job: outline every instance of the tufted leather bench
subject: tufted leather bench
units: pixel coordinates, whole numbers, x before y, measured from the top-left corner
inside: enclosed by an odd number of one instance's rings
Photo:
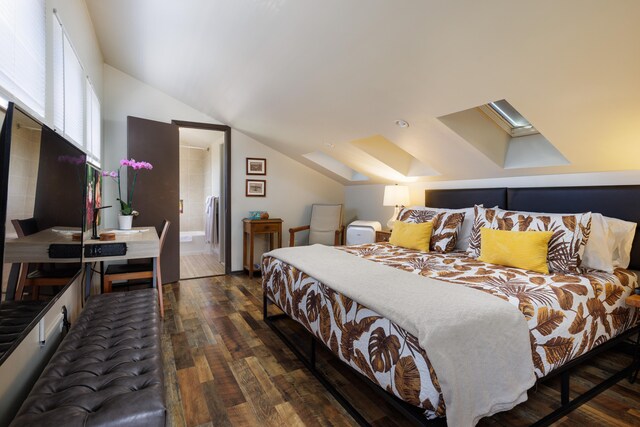
[[[10,426],[164,426],[166,413],[164,398],[163,371],[157,294],[155,288],[136,291],[98,295],[90,298],[83,311],[53,356]]]

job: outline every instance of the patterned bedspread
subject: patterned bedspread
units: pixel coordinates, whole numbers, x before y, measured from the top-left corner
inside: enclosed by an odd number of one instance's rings
[[[351,254],[390,266],[444,281],[462,284],[506,300],[518,307],[528,321],[535,374],[539,378],[638,323],[638,310],[627,308],[623,301],[632,291],[637,281],[635,273],[617,268],[613,274],[592,270],[580,275],[542,274],[484,263],[468,257],[465,252],[439,253],[424,253],[383,243],[376,243],[338,248]],[[345,362],[387,391],[424,410],[428,419],[445,415],[445,408],[436,374],[430,364],[427,351],[419,346],[417,338],[377,313],[338,293],[301,271],[272,257],[264,257],[263,262],[263,287],[269,299],[320,339]]]

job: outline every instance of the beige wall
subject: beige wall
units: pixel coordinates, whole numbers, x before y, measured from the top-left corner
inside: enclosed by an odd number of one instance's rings
[[[467,180],[409,184],[410,190],[411,205],[417,205],[424,206],[424,190],[430,189],[480,188],[489,187],[539,187],[572,186],[617,185],[640,185],[640,171],[627,171],[625,172],[613,172],[578,174],[550,175],[523,177],[501,178],[477,180]],[[386,223],[395,208],[382,206],[384,185],[363,185],[345,187],[345,196],[346,220],[351,221],[356,219],[365,220],[378,220],[386,227]]]
[[[14,127],[12,134],[12,141],[10,158],[9,181],[9,187],[7,202],[7,215],[5,229],[10,235],[16,232],[11,223],[11,219],[24,219],[33,217],[38,168],[40,149],[40,140],[41,132],[24,128],[18,129]]]
[[[180,231],[200,231],[204,230],[205,215],[205,198],[211,194],[211,157],[208,151],[196,148],[192,148],[180,147],[180,198],[183,202],[183,212],[180,216]]]
[[[232,270],[242,270],[242,219],[248,216],[249,210],[266,210],[274,217],[280,217],[284,220],[283,229],[308,223],[311,203],[342,203],[344,199],[344,187],[335,181],[285,156],[237,130],[232,129],[232,191],[231,198],[232,220],[231,226]],[[127,154],[126,116],[130,115],[165,122],[173,120],[182,120],[209,123],[220,123],[211,117],[106,64],[103,71],[105,98],[103,104],[104,130],[104,168],[112,168]],[[265,157],[268,161],[267,198],[245,198],[245,157]],[[115,202],[115,187],[107,183],[104,190],[104,203]],[[111,208],[105,215],[106,227],[115,226],[117,211]],[[259,248],[255,254],[260,255]]]
[[[7,211],[5,227],[6,238],[13,238],[17,237],[15,229],[11,223],[12,219],[25,219],[33,217],[35,202],[35,196],[40,148],[40,132],[24,128],[17,129],[15,125],[12,131],[12,141],[8,184]],[[4,264],[2,279],[2,288],[3,298],[6,291],[11,264]]]

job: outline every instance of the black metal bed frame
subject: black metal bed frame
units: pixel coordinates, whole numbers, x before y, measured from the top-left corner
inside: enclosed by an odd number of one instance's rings
[[[640,325],[637,325],[564,365],[538,380],[533,389],[539,384],[547,381],[557,376],[561,376],[561,406],[534,423],[530,427],[541,427],[550,425],[618,382],[628,374],[630,383],[634,382],[640,370]],[[571,370],[575,367],[632,337],[637,334],[633,350],[633,358],[632,363],[574,399],[570,399],[570,380]],[[321,371],[316,368],[316,340],[324,345],[316,336],[308,331],[311,338],[308,351],[308,358],[304,355],[302,350],[283,332],[276,326],[275,321],[279,319],[290,318],[285,312],[273,315],[268,315],[268,306],[269,300],[265,292],[263,298],[263,320],[289,348],[303,364],[326,389],[354,419],[361,426],[370,426],[368,422],[334,385],[327,378]],[[416,425],[421,426],[435,427],[446,426],[446,418],[441,418],[430,420],[426,419],[420,408],[411,405],[392,395],[374,383],[368,378],[347,365],[359,377],[377,394]],[[276,307],[280,308],[276,303],[272,302]]]

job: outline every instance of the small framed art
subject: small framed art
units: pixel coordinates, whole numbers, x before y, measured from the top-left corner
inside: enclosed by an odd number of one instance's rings
[[[266,180],[258,180],[246,179],[246,197],[266,197]]]
[[[266,175],[266,158],[246,158],[246,175]]]

